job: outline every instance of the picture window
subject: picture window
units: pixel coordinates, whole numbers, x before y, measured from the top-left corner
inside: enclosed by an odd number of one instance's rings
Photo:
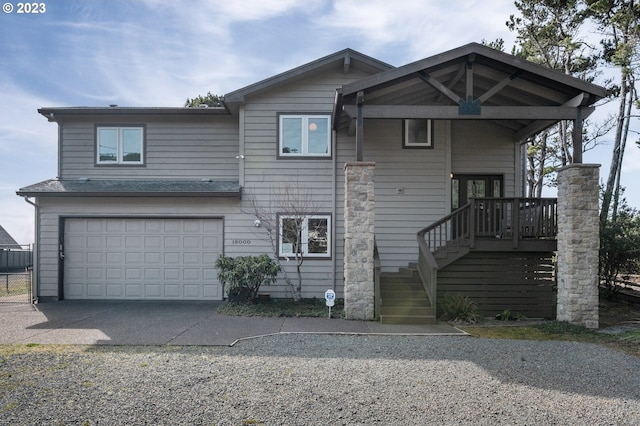
[[[331,140],[330,115],[287,115],[283,114],[279,116],[279,157],[331,157]]]
[[[97,127],[96,131],[97,149],[97,164],[143,164],[144,131],[144,127]]]
[[[329,215],[293,216],[292,215],[279,215],[279,255],[282,257],[293,257],[297,256],[324,258],[331,256],[330,248],[331,248],[330,234],[331,224],[331,219]]]

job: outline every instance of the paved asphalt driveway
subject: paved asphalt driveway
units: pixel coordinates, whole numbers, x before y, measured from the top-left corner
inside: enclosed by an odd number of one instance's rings
[[[368,334],[431,335],[464,335],[465,333],[448,324],[428,325],[385,325],[375,322],[321,318],[251,317],[236,317],[218,314],[215,302],[85,301],[60,301],[31,305],[10,304],[0,305],[0,344],[19,343],[108,345],[232,345],[239,340],[259,336],[283,333]]]

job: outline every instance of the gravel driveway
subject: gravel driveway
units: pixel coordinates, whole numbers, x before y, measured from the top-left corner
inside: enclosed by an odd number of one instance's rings
[[[271,336],[243,341],[233,347],[109,347],[34,348],[0,356],[0,423],[10,425],[254,425],[420,425],[431,424],[516,425],[579,424],[640,425],[640,359],[594,345],[569,342],[538,342],[480,339],[469,337],[347,336],[293,334]],[[11,347],[0,347],[2,355]]]

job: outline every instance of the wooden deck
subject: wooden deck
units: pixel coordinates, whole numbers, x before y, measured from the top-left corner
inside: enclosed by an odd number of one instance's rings
[[[418,233],[419,257],[415,266],[431,308],[435,315],[437,303],[447,292],[461,293],[470,297],[476,304],[481,315],[491,316],[506,310],[532,318],[549,318],[555,315],[555,296],[554,253],[557,248],[557,200],[553,198],[472,198],[469,203]],[[380,305],[385,306],[377,285],[376,300],[381,299]]]

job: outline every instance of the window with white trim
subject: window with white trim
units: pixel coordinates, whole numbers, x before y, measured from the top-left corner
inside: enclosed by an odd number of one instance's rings
[[[311,257],[324,258],[331,257],[331,242],[330,237],[331,219],[330,215],[311,215],[307,216],[289,215],[283,214],[279,216],[279,243],[278,248],[280,257],[296,257],[296,255],[311,258]]]
[[[404,119],[403,138],[403,148],[433,148],[433,125],[431,120],[419,119]]]
[[[109,127],[97,127],[96,131],[97,155],[96,160],[97,164],[130,164],[134,165],[139,164],[143,164],[144,138],[144,127],[119,127],[111,126]]]
[[[331,157],[331,144],[330,115],[297,115],[281,114],[279,117],[279,151],[278,155],[281,157]]]

